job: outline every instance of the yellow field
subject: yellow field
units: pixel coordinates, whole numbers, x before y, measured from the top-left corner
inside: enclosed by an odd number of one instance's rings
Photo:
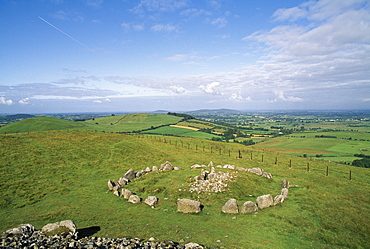
[[[197,128],[185,126],[177,125],[170,125],[171,127],[182,128],[192,130],[197,131],[200,129]]]

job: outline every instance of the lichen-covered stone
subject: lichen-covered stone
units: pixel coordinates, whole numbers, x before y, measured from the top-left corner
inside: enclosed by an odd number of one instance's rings
[[[182,199],[180,199],[177,203],[177,210],[178,212],[187,213],[197,213],[201,212],[201,203],[198,201],[188,199],[184,198]]]

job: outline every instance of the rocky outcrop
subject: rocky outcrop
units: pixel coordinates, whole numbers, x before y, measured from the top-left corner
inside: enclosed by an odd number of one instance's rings
[[[76,232],[76,226],[73,222],[72,220],[66,220],[62,221],[54,223],[50,223],[44,226],[41,231],[45,234],[50,235],[60,234],[65,235],[69,234],[74,235]]]
[[[254,212],[258,211],[258,207],[257,206],[254,202],[250,201],[245,201],[247,202],[243,203],[240,213],[241,212],[242,214]]]
[[[161,170],[173,170],[174,168],[172,164],[168,161],[164,162],[166,163],[161,164],[160,169]]]
[[[197,213],[201,212],[201,203],[198,201],[193,200],[184,198],[179,200],[178,199],[177,206],[177,211],[183,213]]]
[[[239,213],[238,205],[236,199],[229,199],[224,205],[222,208],[222,212],[226,213],[230,213],[235,214]]]

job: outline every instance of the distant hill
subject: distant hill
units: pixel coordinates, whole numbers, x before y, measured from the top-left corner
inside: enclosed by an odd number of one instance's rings
[[[12,123],[0,128],[0,134],[9,133],[15,133],[35,131],[58,130],[83,129],[111,132],[130,132],[144,130],[177,123],[184,118],[170,115],[157,114],[137,113],[123,115],[95,118],[84,121],[71,121],[50,117],[37,117],[26,119],[13,123]]]
[[[197,114],[237,114],[244,113],[244,112],[237,110],[230,109],[226,109],[222,108],[224,109],[203,109],[187,112],[186,113],[194,115]]]
[[[35,131],[59,130],[72,129],[79,129],[85,127],[86,125],[80,122],[76,122],[50,117],[35,117],[31,118],[25,119],[14,123],[11,123],[5,126],[0,128],[0,134],[9,133],[15,133]]]

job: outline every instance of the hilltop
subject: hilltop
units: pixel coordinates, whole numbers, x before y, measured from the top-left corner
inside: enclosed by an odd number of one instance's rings
[[[200,243],[212,247],[239,248],[281,248],[366,247],[370,237],[369,215],[370,172],[366,169],[274,153],[248,147],[235,143],[223,143],[201,139],[145,135],[130,135],[81,130],[48,131],[0,135],[0,165],[1,198],[0,203],[1,230],[5,230],[23,223],[30,223],[39,229],[46,223],[72,219],[79,228],[99,227],[100,231],[93,236],[112,237],[137,237],[145,239],[152,237],[157,239]],[[200,174],[200,170],[190,168],[195,164],[207,164],[211,161],[216,165],[233,165],[246,168],[259,167],[272,174],[273,178],[269,179],[245,172],[228,169],[219,169],[236,175],[236,182],[229,182],[229,190],[221,193],[193,192],[189,191],[193,178]],[[154,165],[159,165],[168,161],[182,170],[157,173],[149,173],[132,181],[128,188],[143,198],[153,194],[159,198],[159,202],[153,209],[144,204],[132,204],[108,192],[107,181],[121,178],[130,168],[136,172]],[[289,189],[289,199],[282,204],[249,214],[223,214],[220,210],[228,199],[235,198],[240,205],[247,200],[254,201],[259,195],[280,193],[283,178],[300,187]],[[188,198],[201,201],[204,206],[202,212],[196,215],[177,213],[176,202],[178,198]],[[348,180],[351,169],[353,180]],[[307,172],[307,163],[311,167]],[[329,175],[325,173],[328,167]]]

